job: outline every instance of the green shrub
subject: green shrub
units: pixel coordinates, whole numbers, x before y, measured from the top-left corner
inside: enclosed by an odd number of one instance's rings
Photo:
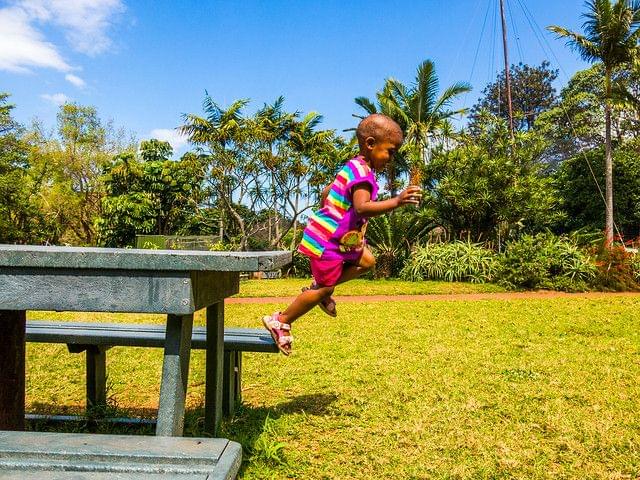
[[[210,251],[229,251],[234,250],[234,249],[233,245],[225,243],[221,241],[220,241],[213,243],[209,244],[208,249]]]
[[[311,276],[311,272],[310,263],[309,257],[298,252],[297,250],[292,253],[292,263],[287,266],[283,271],[286,276],[301,278],[307,278]]]
[[[590,256],[584,252],[572,241],[565,237],[559,237],[550,233],[533,235],[524,235],[518,240],[508,243],[505,252],[501,255],[497,275],[498,282],[508,288],[515,289],[549,289],[567,291],[583,291],[588,290],[589,284],[596,276],[596,268]]]
[[[637,283],[640,283],[640,253],[635,253],[631,259],[631,263],[634,279]]]
[[[367,241],[376,259],[375,278],[382,278],[397,277],[404,265],[411,252],[412,247],[423,238],[434,225],[428,212],[407,209],[403,211],[396,211],[391,214],[372,218],[369,222],[367,228]]]
[[[452,243],[436,244],[429,244],[415,248],[400,275],[402,279],[413,281],[434,280],[457,281],[467,281],[475,283],[483,283],[492,280],[496,270],[496,254],[492,251],[474,243],[457,241]]]
[[[640,261],[637,259],[638,255],[626,250],[622,245],[613,245],[608,248],[603,244],[593,251],[596,261],[597,273],[593,281],[594,287],[600,290],[611,291],[633,291],[640,290]]]

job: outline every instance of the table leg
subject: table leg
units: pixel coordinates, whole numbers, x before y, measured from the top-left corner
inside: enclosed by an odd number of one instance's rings
[[[20,311],[0,310],[0,430],[24,430],[25,400],[25,339],[26,311]]]
[[[222,417],[224,348],[224,302],[222,301],[207,307],[206,331],[207,332],[205,402],[205,431],[212,436],[216,436],[219,428]]]
[[[183,436],[185,402],[188,380],[190,354],[193,322],[193,314],[187,315],[168,315],[162,376],[156,435],[161,436]]]

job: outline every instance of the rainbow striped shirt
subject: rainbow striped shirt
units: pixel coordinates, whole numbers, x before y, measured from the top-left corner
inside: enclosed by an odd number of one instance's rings
[[[352,203],[352,190],[355,185],[362,183],[368,183],[371,187],[371,197],[374,201],[377,197],[378,185],[371,169],[367,164],[362,156],[356,156],[345,164],[332,184],[328,196],[320,209],[311,215],[304,231],[302,240],[298,248],[299,252],[312,258],[333,259],[348,259],[358,256],[365,244],[364,235],[366,227],[367,218],[357,214]]]

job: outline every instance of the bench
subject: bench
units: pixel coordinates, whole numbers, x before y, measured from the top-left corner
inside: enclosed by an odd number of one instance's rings
[[[42,343],[62,343],[67,345],[68,350],[72,353],[86,352],[86,378],[87,408],[106,404],[106,352],[110,347],[121,346],[163,348],[165,344],[165,325],[141,324],[126,324],[42,321],[38,320],[26,322],[26,341]],[[269,333],[261,329],[233,328],[224,328],[223,412],[227,415],[231,415],[235,409],[236,404],[241,401],[242,351],[277,353],[278,349]],[[206,327],[193,327],[191,349],[206,349]],[[211,407],[205,403],[205,410]]]
[[[20,480],[105,480],[109,479],[130,480],[152,479],[217,480],[235,479],[241,463],[242,449],[240,444],[225,439],[213,438],[194,438],[91,434],[39,432],[26,432],[0,431],[0,478]]]

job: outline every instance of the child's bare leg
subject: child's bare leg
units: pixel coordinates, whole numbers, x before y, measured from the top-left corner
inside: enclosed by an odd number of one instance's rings
[[[335,287],[316,287],[318,288],[308,289],[304,291],[288,306],[286,310],[280,313],[279,318],[281,322],[290,324],[300,317],[308,312],[324,300],[330,297],[333,293]],[[371,269],[375,266],[375,258],[368,248],[365,248],[357,264],[347,266],[343,271],[337,283],[342,283],[357,278]]]
[[[350,265],[344,269],[341,276],[337,282],[337,284],[343,283],[353,279],[357,278],[372,269],[375,265],[375,258],[368,248],[365,248],[362,255],[359,260],[357,264]]]
[[[316,289],[310,289],[306,290],[297,296],[295,300],[279,315],[280,321],[284,323],[290,324],[298,318],[306,313],[319,304],[323,300],[331,295],[334,289],[333,287],[319,287]]]

